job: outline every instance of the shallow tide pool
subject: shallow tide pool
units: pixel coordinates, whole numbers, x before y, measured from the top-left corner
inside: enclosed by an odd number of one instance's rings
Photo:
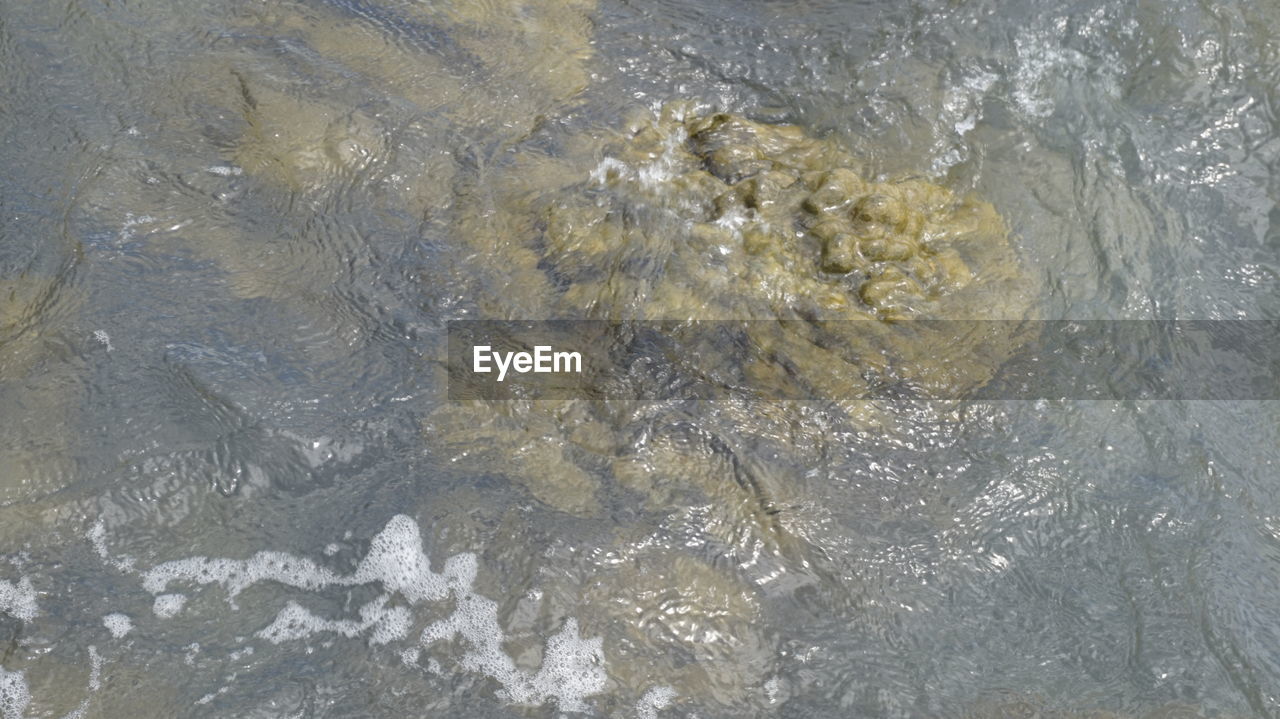
[[[940,385],[963,397],[1037,342],[1021,329],[945,338],[911,319],[1019,320],[1280,320],[1280,6],[1272,0],[1183,1],[463,0],[0,0],[0,719],[167,717],[602,717],[634,719],[748,717],[1280,717],[1280,409],[1275,401],[1161,398],[920,400],[909,388]],[[611,321],[756,322],[700,334],[675,358],[655,351],[584,392],[551,400],[449,399],[449,322],[548,319]],[[732,381],[733,396],[698,400],[682,391]],[[1087,373],[1105,387],[1118,370],[1097,357]],[[1161,363],[1160,347],[1136,346],[1133,355]]]

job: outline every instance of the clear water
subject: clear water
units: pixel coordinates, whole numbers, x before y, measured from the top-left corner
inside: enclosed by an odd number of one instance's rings
[[[0,717],[494,717],[575,714],[616,717],[1274,716],[1280,713],[1280,418],[1270,402],[990,402],[955,409],[887,405],[888,424],[857,431],[821,402],[796,409],[800,429],[770,437],[738,432],[742,417],[773,410],[710,403],[540,413],[497,406],[453,417],[436,358],[447,320],[509,312],[526,298],[512,259],[459,238],[504,232],[498,187],[523,158],[571,156],[565,139],[610,132],[633,111],[680,98],[834,138],[865,159],[868,174],[916,173],[991,201],[1010,224],[1047,318],[1280,319],[1280,45],[1276,2],[493,2],[451,5],[403,0],[17,2],[0,3],[0,670]],[[669,484],[628,484],[599,457],[565,461],[573,427],[605,432],[613,457],[634,458],[642,476],[669,460]],[[491,417],[521,426],[508,445],[465,431]]]

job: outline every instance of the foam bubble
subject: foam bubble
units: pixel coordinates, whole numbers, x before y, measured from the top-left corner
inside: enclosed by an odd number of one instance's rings
[[[185,595],[178,593],[158,595],[155,599],[153,605],[153,612],[159,617],[163,619],[167,619],[177,615],[185,605],[187,599]]]
[[[0,665],[0,719],[22,719],[26,709],[32,699],[23,671],[9,672]]]
[[[435,574],[429,568],[429,561],[423,552],[420,532],[417,523],[406,515],[397,515],[391,519],[383,530],[372,541],[368,553],[360,564],[349,582],[361,584],[380,581],[387,590],[400,593],[413,604],[423,599],[437,600],[446,597],[450,584],[449,578],[450,568],[447,562],[444,574]],[[469,579],[457,577],[459,581],[470,583]]]
[[[783,688],[782,680],[778,677],[773,677],[765,682],[764,687],[765,694],[768,702],[772,704],[778,701],[780,692]]]
[[[253,646],[245,646],[244,648],[230,652],[228,656],[231,660],[236,661],[251,656],[256,652]]]
[[[677,695],[672,687],[663,686],[650,688],[636,704],[636,719],[656,719],[659,711],[668,707]]]
[[[372,631],[369,640],[372,645],[379,645],[402,639],[408,636],[412,621],[412,616],[406,607],[393,607],[387,610],[379,607],[377,617],[366,617],[362,609],[362,617],[371,622]]]
[[[534,698],[538,704],[546,698],[555,698],[562,711],[586,711],[585,698],[603,691],[608,680],[604,669],[603,638],[585,639],[580,636],[576,619],[569,618],[561,632],[548,639],[541,668],[533,678]]]
[[[127,615],[120,613],[112,613],[103,617],[103,623],[113,637],[117,639],[122,638],[128,634],[133,628],[132,621]]]
[[[316,616],[307,609],[295,602],[290,601],[280,610],[272,623],[254,635],[275,644],[302,639],[321,631],[335,632],[350,637],[357,636],[362,629],[358,622],[351,620],[329,620]]]
[[[331,620],[316,615],[296,602],[289,602],[278,614],[273,622],[255,635],[274,644],[303,639],[320,632],[333,632],[352,639],[372,628],[370,641],[374,646],[406,637],[412,618],[404,607],[385,607],[391,596],[384,594],[360,608],[361,620]]]
[[[23,577],[16,583],[0,579],[0,614],[7,614],[23,621],[29,621],[38,615],[38,606],[36,600],[36,594],[29,578]]]

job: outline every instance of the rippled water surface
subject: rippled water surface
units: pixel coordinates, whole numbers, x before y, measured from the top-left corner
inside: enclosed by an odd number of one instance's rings
[[[1280,7],[1273,0],[1013,2],[487,0],[455,3],[408,0],[8,0],[0,4],[0,668],[0,718],[87,717],[1151,717],[1280,715],[1280,429],[1275,402],[447,402],[442,363],[446,322],[459,319],[805,317],[844,312],[1090,319],[1280,319]],[[936,200],[930,233],[972,231],[999,250],[960,273],[921,250],[938,283],[851,272],[798,213],[797,240],[776,244],[793,217],[752,194],[718,195],[747,162],[778,162],[779,145],[726,159],[697,123],[730,112],[729,133],[789,125],[787,183],[848,168],[912,212]],[[791,381],[838,362],[806,341],[778,343],[776,367],[756,367],[758,382]],[[711,346],[690,363],[711,372],[734,348]],[[1002,356],[974,349],[971,382]],[[890,246],[911,224],[881,217]],[[636,381],[669,381],[661,368],[639,368]],[[914,358],[934,351],[917,340],[897,347]]]

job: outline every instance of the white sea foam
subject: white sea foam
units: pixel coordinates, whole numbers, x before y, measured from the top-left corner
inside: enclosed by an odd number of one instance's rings
[[[676,696],[676,691],[672,687],[663,686],[650,688],[636,704],[636,719],[656,719],[659,712],[669,706]]]
[[[164,594],[155,597],[153,604],[153,612],[159,617],[163,619],[167,619],[177,615],[184,607],[187,599],[185,595],[178,593]]]
[[[603,690],[607,681],[601,638],[582,639],[575,619],[568,619],[560,631],[547,640],[540,669],[535,673],[521,670],[501,648],[506,638],[498,618],[498,603],[472,591],[479,566],[475,554],[461,553],[448,559],[439,573],[432,571],[416,521],[398,514],[373,538],[367,554],[350,574],[339,574],[308,559],[277,551],[262,551],[244,560],[200,556],[165,562],[143,573],[143,587],[156,596],[154,610],[158,616],[170,616],[180,610],[186,596],[167,592],[172,584],[220,585],[234,606],[234,598],[254,583],[272,582],[308,591],[363,585],[381,585],[384,592],[359,609],[359,618],[326,618],[292,600],[255,637],[276,644],[305,639],[322,632],[354,639],[364,637],[374,646],[406,638],[413,621],[410,607],[425,601],[437,601],[452,597],[455,607],[453,614],[429,626],[422,634],[420,645],[460,638],[466,649],[460,663],[464,669],[485,674],[501,683],[503,696],[517,704],[534,705],[554,701],[561,711],[586,711],[585,699]],[[417,660],[416,648],[398,652],[407,663]],[[392,604],[394,595],[402,597],[409,606]],[[428,667],[440,668],[435,659],[428,659]]]
[[[763,687],[767,701],[772,704],[777,702],[782,686],[781,678],[773,677],[766,681]]]
[[[39,612],[34,588],[28,577],[22,577],[16,583],[0,579],[0,614],[7,614],[23,621],[29,621],[35,618]]]
[[[26,681],[24,673],[20,671],[9,672],[0,665],[0,719],[22,719],[31,700],[31,694]]]
[[[101,687],[100,678],[103,661],[95,646],[89,645],[88,650],[90,656],[91,666],[89,682],[89,687],[90,691],[98,691]]]
[[[132,571],[135,561],[132,557],[113,557],[106,545],[106,531],[105,524],[100,518],[90,529],[86,537],[91,543],[99,557],[106,563],[125,573]]]
[[[500,648],[505,638],[497,617],[497,602],[473,593],[458,593],[455,614],[426,628],[421,638],[424,645],[461,636],[469,648],[462,661],[464,668],[487,675],[502,684],[506,697],[516,704],[540,704],[553,698],[561,711],[586,711],[584,699],[603,690],[607,679],[604,669],[602,638],[584,639],[580,637],[576,620],[569,618],[560,632],[548,639],[541,667],[536,675],[521,671]]]
[[[370,642],[375,645],[384,644],[407,636],[412,619],[408,609],[401,607],[385,607],[391,596],[384,594],[360,608],[360,620],[345,619],[333,620],[320,617],[295,602],[289,602],[278,614],[273,622],[255,635],[274,644],[303,639],[320,632],[333,632],[349,638],[355,638],[372,628]]]
[[[378,581],[389,591],[400,593],[413,604],[424,599],[437,600],[444,598],[450,589],[470,588],[476,573],[476,557],[470,554],[459,554],[446,561],[442,574],[434,574],[429,567],[429,561],[423,552],[419,528],[415,521],[404,515],[397,515],[391,519],[383,530],[373,539],[369,551],[352,576],[344,583],[363,584]]]
[[[232,651],[227,655],[231,660],[236,661],[252,656],[255,652],[254,646],[247,646],[240,649]]]
[[[104,330],[98,329],[93,332],[94,339],[104,346],[108,352],[114,351],[114,347],[112,346],[109,334]]]
[[[262,551],[247,560],[201,557],[193,557],[166,562],[143,573],[143,587],[153,594],[161,594],[174,582],[187,582],[199,585],[220,584],[231,599],[258,582],[270,581],[314,592],[330,586],[353,586],[379,582],[389,591],[401,593],[411,604],[426,599],[437,600],[445,597],[451,587],[469,586],[475,575],[475,558],[465,554],[448,559],[441,574],[430,571],[428,558],[422,552],[419,528],[412,519],[398,514],[372,541],[369,552],[351,575],[340,575],[307,559],[276,551]]]
[[[246,560],[199,557],[193,557],[167,562],[148,570],[143,576],[143,588],[154,594],[162,594],[172,582],[184,581],[200,585],[215,583],[222,585],[231,600],[245,589],[260,581],[272,581],[294,587],[314,591],[339,582],[339,576],[309,560],[281,552],[263,551]]]
[[[133,626],[131,619],[127,615],[120,613],[112,613],[103,617],[103,623],[113,637],[118,639],[125,637],[132,630]]]
[[[88,682],[89,694],[98,691],[101,687],[100,677],[103,661],[95,646],[91,645],[87,648],[90,656],[90,674]],[[86,696],[80,703],[77,708],[65,715],[62,719],[84,719],[87,714],[91,696]]]

